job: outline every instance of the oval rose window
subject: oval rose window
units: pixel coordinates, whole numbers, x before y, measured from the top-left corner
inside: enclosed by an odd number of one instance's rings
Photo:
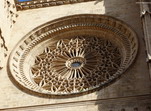
[[[51,96],[67,95],[76,94],[80,93],[93,91],[106,85],[120,76],[131,64],[135,58],[138,48],[138,43],[136,35],[131,28],[122,22],[114,18],[102,15],[76,15],[62,18],[47,23],[35,29],[25,36],[18,44],[14,49],[10,57],[9,62],[9,70],[14,82],[20,87],[26,90],[35,94]]]

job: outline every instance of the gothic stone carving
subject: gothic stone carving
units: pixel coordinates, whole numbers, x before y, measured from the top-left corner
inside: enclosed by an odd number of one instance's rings
[[[11,29],[16,22],[16,18],[17,20],[18,14],[16,12],[16,8],[14,3],[12,3],[8,0],[4,0],[4,8],[6,9],[7,17],[7,18],[10,22],[10,27]]]
[[[8,50],[6,46],[4,37],[2,36],[2,32],[0,28],[0,68],[1,70],[4,66],[4,62],[5,58],[7,55],[6,53]]]
[[[138,43],[136,35],[132,30],[132,29],[120,21],[110,17],[101,15],[76,15],[62,18],[47,23],[39,27],[32,31],[23,38],[14,49],[10,57],[9,62],[9,67],[10,75],[12,79],[19,87],[23,88],[30,93],[32,93],[43,96],[52,96],[77,94],[86,92],[90,92],[107,85],[109,83],[119,77],[131,64],[135,58],[138,48]]]
[[[121,55],[119,49],[115,46],[109,41],[87,36],[88,37],[81,37],[69,40],[70,39],[63,39],[56,42],[58,43],[52,44],[44,50],[44,52],[36,57],[34,66],[32,68],[32,77],[37,85],[43,88],[52,92],[63,93],[67,93],[83,91],[101,85],[101,83],[106,81],[112,77],[117,71],[120,66],[121,62]]]
[[[36,0],[24,2],[19,2],[16,0],[15,3],[16,1],[16,6],[17,10],[24,10],[38,8],[47,7],[56,6],[70,4],[79,3],[93,1],[95,0],[38,0],[34,1]]]

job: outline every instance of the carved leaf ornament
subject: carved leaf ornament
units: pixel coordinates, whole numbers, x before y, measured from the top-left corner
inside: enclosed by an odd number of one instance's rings
[[[9,73],[14,83],[21,88],[24,88],[27,92],[42,96],[57,96],[78,94],[87,93],[103,87],[107,85],[124,73],[127,68],[131,65],[135,58],[137,53],[138,47],[138,43],[136,35],[131,28],[122,22],[114,18],[102,15],[94,15],[87,14],[83,15],[75,15],[58,19],[47,23],[43,25],[38,27],[25,36],[17,45],[12,52],[9,61]]]

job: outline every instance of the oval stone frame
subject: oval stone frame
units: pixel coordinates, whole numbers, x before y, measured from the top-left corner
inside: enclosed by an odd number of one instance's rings
[[[82,14],[80,15],[75,15],[61,18],[51,21],[40,26],[36,28],[30,32],[18,42],[11,54],[9,58],[8,65],[9,76],[13,83],[22,90],[28,93],[39,96],[46,97],[61,96],[65,96],[89,93],[97,90],[107,85],[118,78],[119,78],[119,76],[123,74],[132,63],[136,57],[138,50],[138,41],[136,33],[127,25],[123,22],[115,18],[109,16],[93,14]],[[89,87],[83,90],[80,89],[75,91],[67,92],[63,91],[58,93],[59,92],[51,92],[50,90],[46,90],[35,83],[32,78],[31,75],[32,72],[30,68],[34,65],[35,60],[36,56],[41,54],[51,43],[53,41],[57,41],[67,39],[73,39],[71,38],[77,39],[74,37],[78,37],[79,36],[92,36],[94,37],[106,39],[110,41],[117,47],[118,47],[121,57],[120,65],[116,71],[116,73],[112,74],[112,76],[107,78],[103,81],[99,81],[101,82],[95,86]],[[72,61],[82,64],[82,59],[77,58],[79,59],[73,59]],[[77,69],[79,68],[74,68]]]

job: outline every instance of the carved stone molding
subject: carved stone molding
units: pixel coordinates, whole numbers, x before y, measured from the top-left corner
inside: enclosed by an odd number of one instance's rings
[[[7,56],[6,51],[8,51],[8,48],[6,46],[4,37],[2,36],[2,32],[0,28],[0,71],[4,66],[4,60],[6,59],[3,59]]]
[[[16,6],[17,10],[25,10],[30,9],[41,8],[55,6],[63,5],[70,4],[79,3],[91,1],[95,1],[93,0],[38,0],[34,1],[36,0],[24,2],[19,2],[16,0]]]
[[[51,104],[52,103],[48,104],[38,105],[30,106],[16,107],[10,108],[0,109],[2,111],[28,111],[47,110],[52,110],[56,109],[60,111],[64,110],[65,108],[69,109],[69,108],[73,111],[75,111],[78,108],[82,106],[88,109],[91,107],[95,108],[95,106],[98,106],[98,111],[102,110],[105,111],[151,111],[151,102],[150,104],[151,99],[151,95],[140,95],[138,96],[130,96],[123,98],[115,98],[101,99],[89,100],[81,101],[67,102]],[[114,107],[109,107],[112,105]],[[75,110],[73,109],[75,108]]]
[[[16,18],[17,20],[18,14],[16,12],[16,8],[14,3],[13,3],[8,0],[4,0],[4,8],[6,9],[7,17],[7,18],[10,22],[10,27],[11,29],[16,22]]]
[[[122,22],[114,18],[106,16],[100,15],[91,15],[87,14],[85,15],[77,15],[61,18],[47,23],[43,25],[38,27],[26,35],[17,45],[11,54],[9,61],[9,71],[10,77],[20,88],[24,88],[25,91],[30,93],[35,94],[42,96],[57,96],[70,95],[84,93],[88,93],[95,90],[103,87],[107,85],[119,77],[132,63],[137,53],[138,47],[138,43],[136,35],[131,28]]]

